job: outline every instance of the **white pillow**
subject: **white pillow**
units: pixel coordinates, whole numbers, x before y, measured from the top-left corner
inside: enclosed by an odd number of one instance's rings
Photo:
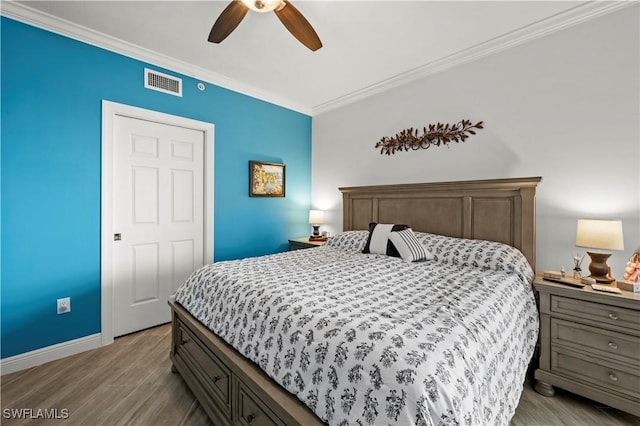
[[[417,261],[430,260],[435,257],[423,247],[416,237],[411,228],[408,228],[404,230],[390,232],[388,237],[398,251],[402,259],[413,262]]]
[[[382,254],[386,254],[387,251],[388,237],[392,230],[393,224],[377,224],[371,234],[370,245],[369,247],[370,253]]]
[[[408,226],[403,224],[380,224],[372,221],[369,225],[369,235],[362,251],[362,253],[369,253],[384,254],[395,257],[400,257],[400,255],[393,244],[389,241],[388,236],[391,231],[396,231],[408,228]]]

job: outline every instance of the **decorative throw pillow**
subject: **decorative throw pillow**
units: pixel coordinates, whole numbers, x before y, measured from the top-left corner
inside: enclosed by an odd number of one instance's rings
[[[408,228],[403,230],[390,232],[388,239],[393,243],[403,260],[414,262],[434,259],[433,255],[426,250],[416,237],[411,228]]]
[[[407,225],[399,224],[380,224],[373,222],[369,224],[369,235],[362,253],[369,253],[384,254],[395,257],[400,257],[400,255],[395,247],[388,239],[389,235],[392,231],[398,231],[409,228]]]

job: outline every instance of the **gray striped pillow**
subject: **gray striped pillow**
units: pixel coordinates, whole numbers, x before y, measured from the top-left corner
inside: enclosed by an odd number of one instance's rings
[[[388,237],[399,253],[402,259],[413,262],[433,259],[433,255],[427,251],[417,239],[411,228],[409,228],[402,230],[390,232]]]

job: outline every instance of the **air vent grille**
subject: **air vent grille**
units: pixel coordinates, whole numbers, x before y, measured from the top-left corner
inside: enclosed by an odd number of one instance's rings
[[[182,96],[182,79],[145,68],[145,83],[144,87],[153,90],[178,96]]]

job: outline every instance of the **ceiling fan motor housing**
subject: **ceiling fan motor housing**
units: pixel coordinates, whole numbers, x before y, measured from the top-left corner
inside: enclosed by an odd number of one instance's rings
[[[247,7],[254,11],[266,13],[281,8],[285,4],[283,0],[241,0]]]

